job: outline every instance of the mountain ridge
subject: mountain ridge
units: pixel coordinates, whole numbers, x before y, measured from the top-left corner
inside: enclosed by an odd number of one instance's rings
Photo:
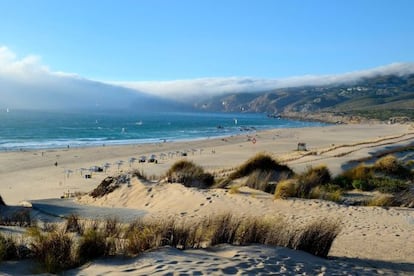
[[[405,116],[412,120],[414,119],[414,74],[404,75],[396,75],[392,74],[373,77],[365,77],[357,81],[327,85],[306,86],[283,88],[279,88],[268,91],[244,93],[232,93],[213,97],[207,100],[195,102],[193,106],[200,110],[223,112],[258,112],[289,117],[314,117],[318,114],[347,117],[358,116],[370,119],[388,120],[392,116]]]

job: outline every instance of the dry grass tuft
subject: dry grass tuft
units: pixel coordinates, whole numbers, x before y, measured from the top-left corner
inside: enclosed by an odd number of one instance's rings
[[[61,272],[66,269],[72,268],[76,263],[73,256],[72,252],[73,244],[73,239],[66,234],[62,232],[51,232],[46,234],[42,234],[38,228],[31,228],[28,232],[32,239],[30,246],[31,251],[34,257],[39,263],[43,271],[50,273],[57,273]]]
[[[312,254],[316,256],[322,257],[326,257],[328,254],[333,242],[339,233],[341,228],[339,222],[326,220],[321,220],[319,221],[310,223],[302,229],[302,231],[298,232],[296,236],[292,245],[292,249],[302,250]]]
[[[136,220],[124,228],[118,227],[118,219],[110,219],[103,223],[94,222],[80,235],[68,234],[63,231],[55,230],[43,233],[39,227],[33,227],[26,230],[29,237],[31,256],[39,262],[41,271],[49,273],[59,273],[66,269],[72,268],[100,257],[116,255],[121,256],[129,256],[134,255],[163,246],[170,246],[180,249],[208,247],[223,243],[238,245],[243,245],[255,243],[278,246],[284,246],[296,249],[304,250],[317,256],[326,257],[334,239],[339,232],[339,224],[335,224],[326,219],[297,229],[295,224],[287,222],[279,218],[270,219],[246,217],[236,217],[229,213],[189,222],[177,219],[163,220]],[[0,258],[5,259],[15,255],[9,252],[16,252],[15,242],[11,242],[0,235]]]
[[[359,165],[343,173],[343,176],[351,180],[366,180],[372,178],[373,176],[371,168],[367,166],[364,164],[359,164]]]
[[[313,199],[320,199],[327,200],[335,202],[340,202],[342,199],[342,191],[338,186],[332,185],[328,185],[326,186],[318,186],[314,188],[310,191],[310,193],[309,197]]]
[[[70,233],[68,232],[74,233],[83,234],[84,228],[84,227],[80,221],[80,220],[79,216],[75,214],[72,214],[67,217],[65,228],[65,233]]]
[[[185,186],[188,187],[207,188],[211,187],[214,183],[214,176],[209,173],[205,173],[203,168],[197,165],[190,161],[184,160],[180,160],[173,164],[171,168],[167,171],[166,175],[168,179],[168,182],[175,183],[181,183]]]
[[[306,172],[305,172],[298,177],[298,182],[299,182],[297,194],[298,196],[306,198],[310,196],[309,195],[312,189],[320,185],[324,185],[328,184],[331,180],[331,175],[327,167],[325,166],[320,166],[316,167],[309,167]]]
[[[229,193],[232,194],[236,194],[240,193],[240,187],[235,185],[232,185],[229,190]]]
[[[243,164],[234,172],[228,178],[232,180],[246,176],[247,176],[256,171],[276,172],[280,173],[284,173],[288,177],[294,174],[293,172],[288,166],[280,164],[270,156],[264,153],[259,153],[247,161]]]
[[[16,241],[14,240],[12,236],[6,237],[4,237],[1,233],[0,236],[0,261],[15,259],[18,257],[18,249]]]
[[[385,194],[381,194],[373,197],[373,198],[366,202],[366,205],[369,206],[375,206],[386,207],[393,206],[395,201],[394,198],[394,196]]]
[[[82,263],[104,256],[108,256],[111,251],[112,243],[107,243],[107,237],[103,231],[98,230],[90,228],[85,231],[81,238],[79,242],[77,254],[78,256],[78,260]]]
[[[279,182],[276,187],[275,193],[274,194],[274,198],[277,199],[287,199],[287,198],[296,196],[297,192],[297,184],[298,186],[297,180],[293,179],[287,179],[289,180],[284,180]]]

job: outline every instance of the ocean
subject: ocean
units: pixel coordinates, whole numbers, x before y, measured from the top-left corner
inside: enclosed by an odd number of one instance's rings
[[[188,112],[145,113],[135,112],[110,112],[82,113],[25,111],[21,110],[0,111],[0,151],[36,149],[42,149],[70,147],[82,147],[142,143],[152,143],[200,139],[244,134],[255,131],[276,128],[293,128],[325,125],[323,123],[298,121],[285,119],[269,118],[266,114],[248,113],[210,113]]]

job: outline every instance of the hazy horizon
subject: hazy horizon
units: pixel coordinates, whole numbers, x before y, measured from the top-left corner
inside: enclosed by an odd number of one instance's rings
[[[265,91],[277,88],[308,85],[323,85],[357,80],[361,78],[392,73],[400,75],[414,72],[414,38],[412,34],[414,2],[403,0],[395,2],[373,0],[337,2],[318,0],[310,2],[288,1],[215,1],[197,2],[184,0],[180,1],[122,1],[115,3],[94,0],[88,1],[34,1],[23,0],[19,1],[0,1],[0,10],[4,11],[0,21],[0,108],[45,107],[66,108],[125,108],[141,103],[141,108],[152,108],[151,101],[155,106],[162,105],[156,97],[164,98],[164,106],[170,105],[165,100],[188,101],[225,93]]]

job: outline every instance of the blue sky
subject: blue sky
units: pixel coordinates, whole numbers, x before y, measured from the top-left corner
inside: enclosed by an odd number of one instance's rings
[[[290,76],[336,74],[371,68],[396,62],[414,62],[414,0],[356,0],[318,1],[296,0],[276,1],[255,0],[247,1],[214,0],[170,1],[135,1],[76,0],[64,1],[0,0],[0,46],[5,46],[18,56],[37,55],[50,70],[74,73],[84,77],[106,81],[148,81],[239,76],[266,78],[284,78]]]

